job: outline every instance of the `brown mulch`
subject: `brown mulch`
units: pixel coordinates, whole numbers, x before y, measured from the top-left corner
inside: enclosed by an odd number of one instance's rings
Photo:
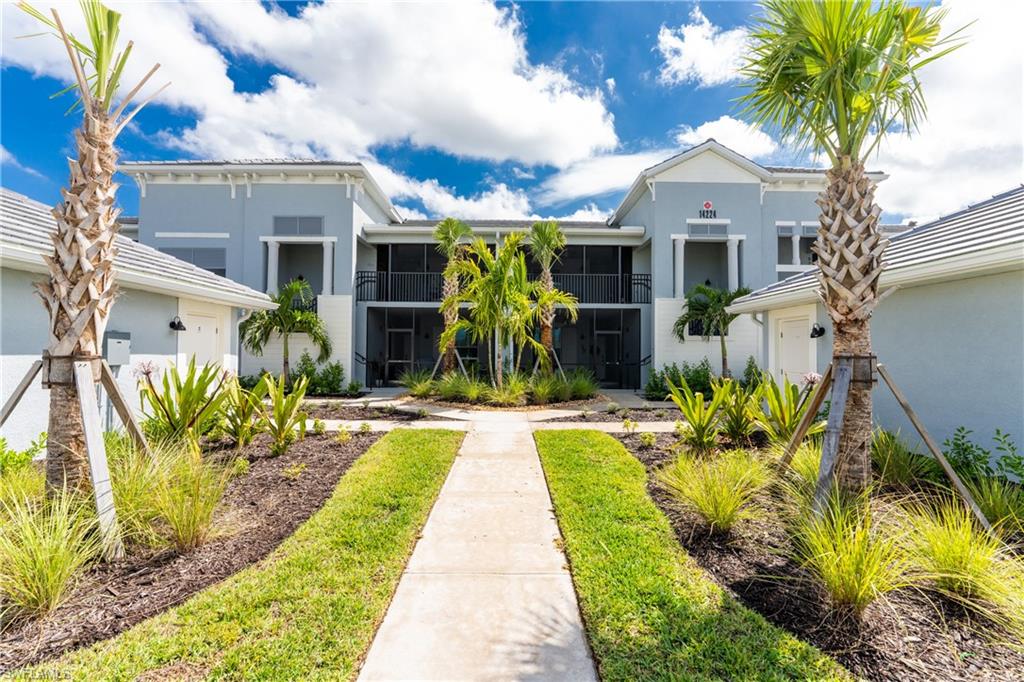
[[[649,409],[620,409],[613,412],[608,411],[606,403],[595,406],[592,406],[583,414],[555,418],[546,421],[553,422],[575,422],[584,423],[619,422],[628,419],[639,422],[673,422],[682,418],[676,406],[657,407]]]
[[[88,570],[69,599],[42,620],[13,625],[0,634],[0,674],[18,667],[37,663],[115,635],[141,621],[182,602],[195,593],[266,557],[269,553],[324,504],[347,469],[381,434],[357,434],[344,445],[327,436],[310,436],[293,444],[284,456],[271,458],[265,439],[251,445],[240,454],[250,461],[249,472],[230,481],[215,525],[224,532],[189,554],[181,555],[169,550],[130,549],[126,560],[95,565]],[[284,469],[305,465],[298,477],[283,476]]]
[[[424,420],[448,421],[448,418],[436,415],[422,414],[408,408],[398,408],[390,409],[386,407],[370,406],[366,407],[355,405],[326,402],[309,402],[303,405],[309,419],[330,419],[363,421],[376,420],[383,420],[405,422]]]
[[[548,403],[544,404],[516,405],[503,406],[477,403],[470,403],[446,401],[439,398],[413,398],[417,404],[428,404],[447,408],[471,411],[534,411],[550,409],[581,410],[594,410],[603,409],[610,402],[603,396],[599,396],[590,399]]]
[[[946,599],[912,590],[899,590],[870,605],[860,623],[835,611],[799,567],[785,556],[788,538],[780,522],[781,512],[779,502],[766,494],[757,502],[766,512],[754,519],[743,521],[729,537],[711,536],[698,516],[680,507],[650,476],[647,489],[655,504],[666,514],[684,550],[722,587],[772,622],[829,654],[858,677],[870,680],[999,680],[1024,680],[1024,653],[996,643],[985,637],[986,624]],[[655,447],[642,449],[637,435],[621,435],[619,439],[645,466],[649,475],[672,458],[669,448],[676,440],[672,434],[659,434]]]

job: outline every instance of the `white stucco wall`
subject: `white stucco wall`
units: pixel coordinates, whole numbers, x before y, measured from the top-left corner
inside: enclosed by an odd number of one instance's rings
[[[653,310],[653,346],[654,354],[652,366],[659,370],[665,365],[684,362],[695,363],[707,357],[716,373],[721,372],[721,348],[718,336],[706,341],[698,337],[687,337],[686,342],[680,342],[673,333],[673,326],[681,312],[683,300],[671,298],[654,299]],[[731,370],[736,374],[740,373],[750,355],[761,365],[761,326],[749,315],[742,315],[731,324],[727,340],[727,350]]]

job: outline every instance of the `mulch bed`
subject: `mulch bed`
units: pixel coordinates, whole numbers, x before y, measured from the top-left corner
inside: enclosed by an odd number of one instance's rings
[[[674,405],[649,409],[621,409],[611,413],[607,409],[607,403],[594,406],[589,406],[587,412],[583,414],[555,418],[546,421],[553,422],[576,422],[585,423],[618,422],[628,419],[639,422],[673,422],[681,419],[680,411]]]
[[[988,641],[983,634],[986,625],[949,601],[913,590],[899,590],[869,606],[860,624],[837,613],[796,564],[784,556],[788,540],[779,520],[781,513],[778,502],[766,494],[757,502],[767,513],[738,525],[727,539],[710,535],[699,517],[679,507],[664,489],[649,477],[648,491],[655,504],[666,514],[683,548],[718,584],[772,622],[825,651],[858,677],[870,680],[1024,680],[1024,653]],[[636,435],[617,436],[630,452],[643,463],[650,474],[674,457],[668,449],[676,440],[671,434],[659,434],[654,448],[642,448]]]
[[[381,434],[357,434],[344,445],[327,436],[310,436],[293,444],[284,456],[271,458],[265,440],[254,443],[240,454],[250,460],[249,472],[230,481],[218,516],[225,533],[192,552],[183,556],[169,550],[129,549],[129,557],[120,562],[97,564],[88,570],[69,600],[42,620],[13,626],[0,634],[0,674],[18,667],[37,663],[115,635],[141,621],[182,602],[195,593],[266,557],[269,553],[324,504],[347,469]],[[284,469],[305,465],[295,479],[282,475]]]
[[[560,402],[555,402],[544,404],[516,405],[504,406],[476,403],[453,402],[443,400],[439,398],[413,398],[416,404],[428,404],[446,408],[470,411],[530,411],[563,409],[568,410],[593,410],[602,409],[608,404],[608,400],[602,395],[591,399]]]
[[[331,419],[361,421],[380,420],[407,422],[422,420],[448,421],[449,418],[437,415],[421,414],[414,410],[371,406],[366,407],[360,406],[325,402],[321,403],[308,403],[303,406],[310,419]]]

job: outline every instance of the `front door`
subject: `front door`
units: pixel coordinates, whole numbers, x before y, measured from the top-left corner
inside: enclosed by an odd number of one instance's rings
[[[781,320],[778,327],[778,343],[779,367],[781,374],[794,383],[798,383],[804,375],[811,371],[810,347],[811,341],[809,337],[810,321],[807,317]]]
[[[595,368],[600,385],[607,387],[619,387],[621,383],[622,360],[621,355],[621,332],[605,332],[597,331],[595,335]]]
[[[198,367],[208,363],[220,363],[224,359],[219,353],[219,332],[218,321],[216,316],[193,313],[184,313],[181,318],[186,330],[179,332],[179,352],[184,355],[186,364],[193,355]]]
[[[387,334],[387,350],[386,369],[388,381],[397,381],[405,371],[412,369],[413,353],[413,332],[409,330],[389,330]]]

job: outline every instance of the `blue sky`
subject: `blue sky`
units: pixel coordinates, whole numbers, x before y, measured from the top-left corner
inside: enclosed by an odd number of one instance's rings
[[[767,134],[743,123],[734,100],[743,92],[735,70],[754,5],[746,2],[660,3],[643,2],[404,5],[312,6],[248,2],[229,4],[148,3],[124,6],[123,37],[136,39],[133,75],[159,60],[172,85],[118,141],[124,159],[308,156],[363,160],[406,215],[599,217],[613,208],[639,170],[710,135],[763,163],[809,164],[809,158],[787,151]],[[1000,33],[1019,20],[1020,9],[1012,4],[950,2],[950,26],[977,19],[970,47],[948,58],[925,83],[933,119],[915,140],[896,140],[872,165],[894,174],[879,192],[888,219],[935,216],[1020,183],[1020,60]],[[78,118],[63,115],[69,101],[48,99],[62,85],[68,71],[56,41],[44,38],[13,40],[32,26],[14,8],[5,4],[0,119],[2,185],[48,202],[57,199]],[[127,213],[137,210],[137,188],[125,177],[120,199]],[[987,73],[979,84],[977,66],[983,62]],[[74,18],[76,8],[61,6],[63,15]]]

